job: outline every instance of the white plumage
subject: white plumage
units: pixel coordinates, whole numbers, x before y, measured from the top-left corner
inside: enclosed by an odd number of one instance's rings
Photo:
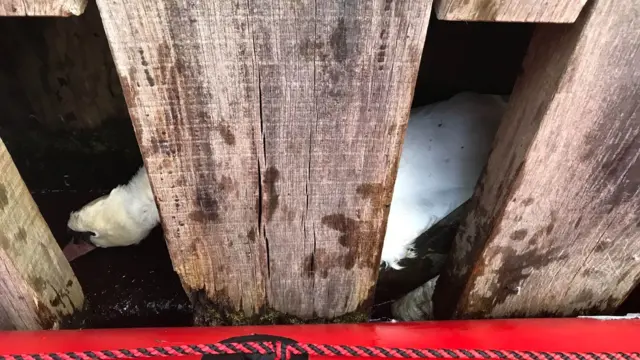
[[[499,96],[461,93],[446,101],[415,109],[412,112],[405,138],[391,205],[381,262],[395,268],[399,268],[398,262],[403,258],[413,256],[412,245],[416,237],[471,197],[475,185],[486,162],[493,138],[505,106],[504,101]],[[145,238],[153,228],[159,224],[160,219],[146,171],[142,166],[128,184],[113,189],[110,194],[94,200],[70,216],[68,227],[76,232],[93,233],[88,239],[98,247],[126,246],[136,244]]]
[[[421,234],[470,198],[488,157],[493,139],[506,105],[500,96],[478,94],[466,92],[457,94],[449,100],[418,108],[412,110],[405,137],[388,220],[381,260],[385,264],[396,269],[400,268],[398,262],[404,258],[413,257],[413,241]]]
[[[88,238],[96,247],[103,247],[126,246],[136,244],[145,238],[153,228],[159,224],[160,218],[145,168],[141,167],[134,176],[127,184],[116,187],[109,194],[92,201],[76,212],[72,212],[67,225],[72,230],[83,233],[90,232],[94,234]]]

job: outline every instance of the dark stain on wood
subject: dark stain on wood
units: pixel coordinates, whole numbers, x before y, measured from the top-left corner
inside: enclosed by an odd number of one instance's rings
[[[271,166],[266,169],[264,180],[264,185],[266,201],[263,203],[267,208],[262,210],[266,215],[267,222],[269,222],[277,209],[279,204],[279,195],[276,191],[276,183],[280,177],[280,173],[275,167]]]
[[[0,184],[0,211],[4,209],[8,204],[8,200],[6,186],[5,188],[4,184]]]
[[[247,233],[247,237],[250,242],[253,243],[256,241],[256,230],[253,226]]]
[[[150,85],[148,86],[154,87],[155,85],[155,81],[152,76],[149,70],[145,68],[144,71],[147,82]]]
[[[220,135],[223,139],[225,143],[226,144],[230,146],[234,146],[236,143],[235,137],[233,133],[230,128],[229,124],[223,121],[222,120],[218,126],[217,125],[217,130]]]
[[[218,207],[218,202],[212,193],[210,187],[197,183],[196,190],[196,202],[199,206],[205,218],[211,221],[215,221],[219,218]],[[210,186],[215,184],[213,182]]]
[[[341,233],[338,239],[339,244],[347,249],[346,258],[343,259],[345,269],[349,270],[353,268],[358,261],[364,266],[370,268],[375,268],[377,259],[371,255],[375,249],[372,248],[376,236],[380,236],[370,222],[360,221],[347,217],[343,214],[331,214],[321,218],[322,224]]]
[[[356,189],[357,194],[358,194],[364,198],[370,200],[374,209],[374,211],[378,211],[385,207],[390,207],[390,199],[389,193],[381,183],[365,183],[359,185]]]
[[[345,19],[342,17],[338,19],[338,22],[332,33],[330,37],[330,46],[333,52],[334,58],[337,62],[341,63],[345,62],[348,56],[347,39],[347,29],[345,25]]]
[[[595,245],[593,251],[596,253],[602,253],[608,250],[613,244],[612,242],[608,242],[604,240],[601,240]]]
[[[526,199],[522,200],[521,204],[526,207],[529,206],[534,203],[534,199],[531,197],[527,197]]]
[[[138,51],[139,54],[141,58],[141,65],[145,67],[147,67],[149,64],[145,57],[144,52],[144,51],[141,47]]]
[[[206,119],[211,118],[207,110],[212,97],[208,85],[204,84],[200,75],[194,72],[203,67],[197,54],[203,53],[199,43],[191,40],[198,37],[198,31],[197,24],[186,23],[182,20],[190,11],[179,5],[172,5],[167,10],[169,34],[174,44],[188,44],[188,45],[172,48],[167,43],[163,43],[158,46],[158,56],[162,78],[167,85],[167,96],[172,105],[168,109],[168,113],[160,117],[167,121],[166,128],[175,129],[175,139],[189,138],[198,141],[197,145],[190,144],[193,156],[192,171],[197,174],[193,186],[195,190],[195,204],[199,210],[189,214],[190,219],[196,221],[217,221],[219,217],[219,200],[216,196],[224,196],[225,193],[216,194],[217,185],[215,171],[212,161],[215,157],[211,145],[205,141],[199,141],[206,139]],[[225,141],[230,141],[231,137],[227,136]],[[179,153],[181,148],[176,148]],[[196,124],[203,126],[192,126]]]
[[[18,242],[26,243],[27,241],[27,234],[26,230],[22,227],[19,227],[18,231],[17,232],[14,237],[17,243]]]
[[[545,251],[537,247],[528,249],[521,253],[517,253],[512,247],[500,247],[498,251],[500,258],[504,260],[496,277],[492,278],[487,292],[488,296],[475,298],[473,304],[468,304],[470,311],[470,317],[474,318],[487,316],[495,306],[502,304],[511,296],[517,294],[517,290],[525,280],[533,274],[537,270],[542,269],[552,263],[565,260],[570,256],[567,254],[561,254],[562,249],[558,247]],[[491,258],[488,263],[495,260]],[[478,271],[482,272],[483,266]]]
[[[66,286],[66,287],[70,287],[73,286],[73,280],[71,279],[67,281]]]
[[[313,253],[306,256],[305,257],[303,261],[303,270],[302,275],[310,278],[314,276],[315,270],[315,266],[314,255]]]
[[[577,229],[580,225],[582,220],[582,216],[581,214],[575,222],[574,225],[574,229]]]
[[[356,220],[347,217],[343,214],[331,214],[333,215],[324,216],[322,219],[322,223],[332,229],[338,231],[342,233],[338,240],[339,243],[344,247],[351,248],[356,240],[356,236],[354,236],[354,232],[358,231],[359,227],[359,222]]]
[[[313,40],[306,38],[305,39],[301,41],[299,47],[298,51],[300,55],[303,59],[307,61],[310,61],[314,60],[315,54],[315,49],[316,47]]]
[[[528,230],[526,229],[519,229],[515,231],[510,235],[510,239],[516,241],[521,241],[525,239],[528,233]]]
[[[476,16],[477,19],[481,19],[487,21],[495,20],[499,11],[499,7],[496,2],[496,0],[480,0],[477,5],[477,9]]]
[[[234,187],[232,178],[226,175],[223,175],[219,183],[218,184],[218,189],[220,192],[231,191]]]
[[[29,277],[30,283],[35,291],[40,294],[47,288],[47,284],[45,280],[39,276]]]
[[[172,154],[172,150],[169,144],[169,140],[165,138],[162,138],[154,137],[150,139],[151,147],[151,151],[156,154],[162,154],[166,156],[170,156]]]
[[[57,319],[49,308],[43,303],[39,299],[36,302],[36,314],[38,322],[43,329],[52,329],[56,323]]]
[[[321,271],[321,278],[324,279],[328,278],[328,269],[324,268]]]
[[[201,210],[196,210],[198,211],[193,211],[189,213],[188,218],[199,223],[204,223],[207,219],[208,218],[205,213]]]

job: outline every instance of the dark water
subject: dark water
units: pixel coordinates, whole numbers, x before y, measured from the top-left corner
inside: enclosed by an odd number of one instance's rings
[[[71,264],[84,292],[87,304],[85,309],[74,317],[65,327],[72,328],[158,327],[187,326],[192,325],[192,313],[190,304],[181,286],[178,276],[173,270],[161,230],[158,226],[151,235],[137,246],[103,249],[97,249],[75,260]],[[32,195],[56,238],[62,247],[69,239],[66,228],[66,223],[69,213],[106,192],[41,191]]]

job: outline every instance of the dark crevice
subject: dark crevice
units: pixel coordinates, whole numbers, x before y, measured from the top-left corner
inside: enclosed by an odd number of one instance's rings
[[[258,197],[258,225],[259,231],[261,231],[265,240],[267,269],[267,274],[270,279],[270,259],[269,244],[266,233],[266,222],[262,222],[263,214],[263,208],[264,194],[262,180],[262,169],[260,165],[260,156],[258,156],[258,188],[259,192]],[[264,162],[264,166],[266,167],[266,140],[264,128],[263,105],[262,100],[261,77],[258,65],[256,61],[256,69],[258,84],[257,83],[258,99],[258,105],[260,124],[260,133],[262,141],[262,145],[263,149],[262,158]],[[255,57],[255,37],[253,40],[254,52]]]
[[[316,244],[315,227],[312,221],[309,221],[309,208],[310,192],[311,172],[312,150],[313,146],[314,126],[317,126],[318,120],[317,91],[316,93],[317,76],[316,59],[318,47],[314,45],[313,68],[313,90],[314,102],[315,122],[309,126],[309,136],[308,159],[307,164],[308,170],[306,185],[306,198],[305,221],[305,237],[307,233],[306,229],[309,222],[311,223],[313,240],[313,248],[311,256],[311,270],[315,276],[316,267],[315,260]],[[314,2],[314,44],[318,41],[317,36],[317,2]],[[315,280],[312,284],[312,291],[315,292]]]

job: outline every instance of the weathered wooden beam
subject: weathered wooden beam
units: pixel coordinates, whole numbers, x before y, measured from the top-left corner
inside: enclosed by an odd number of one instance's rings
[[[441,20],[466,21],[524,22],[547,23],[571,23],[575,22],[587,0],[549,0],[545,1],[533,0],[436,0],[434,6],[437,18]]]
[[[100,10],[159,207],[174,267],[195,303],[200,323],[245,322],[248,316],[286,314],[304,319],[333,318],[352,313],[365,314],[372,297],[401,141],[405,129],[429,17],[431,0],[421,0],[241,2],[98,0]],[[268,317],[252,318],[252,322],[270,321]]]
[[[640,74],[639,59],[640,23],[637,19],[638,0],[607,1],[597,0],[590,3],[576,24],[565,26],[538,25],[524,63],[524,72],[516,85],[486,169],[470,205],[471,211],[457,235],[450,261],[439,279],[434,297],[436,317],[489,317],[567,315],[582,313],[610,313],[621,303],[640,278],[640,118],[638,114]]]
[[[0,16],[59,16],[66,17],[76,15],[81,15],[84,11],[87,4],[87,0],[3,0],[0,4]]]
[[[82,290],[69,264],[66,260],[38,209],[11,158],[3,142],[0,140],[0,218],[0,330],[34,330],[56,328],[62,317],[70,315],[77,309],[82,309],[84,298]]]

